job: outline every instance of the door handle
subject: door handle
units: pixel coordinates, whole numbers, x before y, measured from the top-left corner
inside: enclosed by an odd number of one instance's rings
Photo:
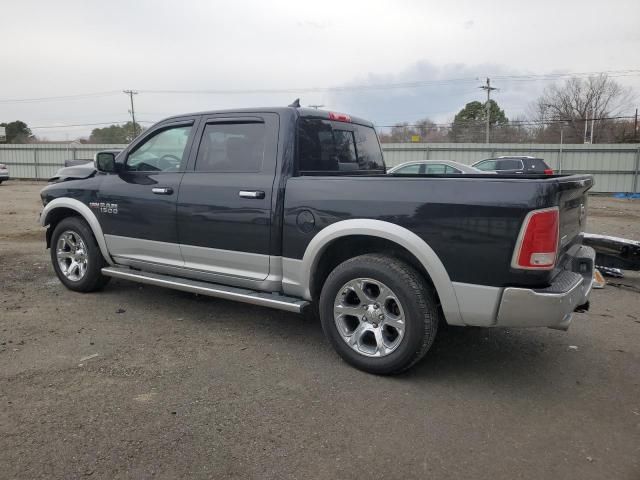
[[[239,196],[243,198],[256,199],[264,199],[265,197],[265,192],[263,191],[250,191],[243,190],[239,191]]]
[[[152,193],[162,195],[170,195],[173,193],[173,189],[170,187],[156,187],[152,188]]]

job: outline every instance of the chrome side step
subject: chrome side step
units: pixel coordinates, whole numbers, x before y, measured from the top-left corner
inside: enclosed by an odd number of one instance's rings
[[[170,276],[118,267],[104,267],[101,272],[107,276],[147,284],[175,289],[198,294],[231,300],[298,313],[302,311],[310,302],[298,298],[234,287],[227,286]]]

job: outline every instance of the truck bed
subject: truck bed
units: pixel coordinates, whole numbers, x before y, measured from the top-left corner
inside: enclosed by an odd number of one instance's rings
[[[586,193],[594,181],[590,175],[485,175],[309,175],[288,178],[285,195],[282,256],[301,259],[313,233],[337,221],[352,218],[367,218],[387,221],[408,228],[429,244],[446,265],[451,281],[492,286],[516,286],[542,288],[547,287],[562,267],[564,255],[574,246],[581,243],[581,233],[584,228],[583,218],[586,207]],[[555,271],[529,271],[515,270],[510,267],[511,256],[524,218],[532,210],[558,206],[560,210],[560,247],[558,266]],[[310,211],[316,220],[314,232],[305,232],[298,225],[298,215],[304,210]]]

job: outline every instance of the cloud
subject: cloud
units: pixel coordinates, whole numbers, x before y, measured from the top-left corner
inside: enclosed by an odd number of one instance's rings
[[[366,87],[387,84],[402,84],[410,82],[430,81],[431,83],[416,87],[406,88],[388,88],[384,89],[362,88],[355,90],[333,91],[327,97],[327,105],[371,120],[378,125],[390,125],[403,121],[411,122],[424,118],[429,118],[437,122],[448,122],[468,102],[475,100],[485,101],[485,92],[479,88],[484,83],[487,76],[496,75],[510,75],[528,72],[515,72],[506,66],[491,64],[468,65],[464,64],[455,64],[438,66],[426,61],[419,61],[402,71],[392,75],[380,75],[372,73],[363,78],[349,82],[347,86],[360,85]],[[508,117],[516,117],[524,114],[529,103],[539,95],[544,85],[539,82],[524,82],[504,79],[491,83],[500,89],[494,92],[492,96],[505,111]]]
[[[298,21],[296,22],[296,26],[304,29],[310,29],[308,28],[320,30],[327,28],[329,24],[327,23],[323,23],[311,20],[301,20],[303,21]]]

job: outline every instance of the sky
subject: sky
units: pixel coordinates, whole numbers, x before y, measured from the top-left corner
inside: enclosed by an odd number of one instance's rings
[[[530,102],[555,80],[539,75],[609,71],[618,81],[640,92],[640,0],[580,1],[511,1],[325,0],[320,2],[272,0],[196,1],[107,0],[2,2],[0,18],[0,122],[19,119],[29,123],[36,135],[53,140],[69,140],[89,135],[93,124],[129,121],[129,99],[121,90],[132,89],[140,92],[134,98],[137,117],[147,125],[171,115],[195,111],[242,107],[287,105],[299,96],[303,105],[321,104],[330,109],[366,118],[381,126],[428,117],[437,122],[448,122],[468,101],[484,99],[485,92],[478,88],[488,76],[499,90],[492,94],[511,119],[526,115]],[[35,98],[81,96],[40,101]],[[157,93],[175,90],[200,93]],[[422,82],[415,86],[396,86],[409,82]]]

